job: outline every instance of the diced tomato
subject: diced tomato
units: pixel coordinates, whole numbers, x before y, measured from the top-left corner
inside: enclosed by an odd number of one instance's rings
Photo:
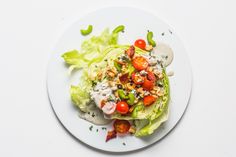
[[[131,77],[133,82],[137,85],[139,85],[143,84],[144,81],[144,77],[143,77],[138,73],[133,72]]]
[[[135,57],[132,62],[132,66],[133,65],[135,69],[140,70],[138,71],[145,70],[148,66],[148,62],[144,57],[140,56],[136,57]]]
[[[130,124],[127,120],[118,120],[117,118],[113,124],[114,128],[117,133],[119,133],[123,134],[128,132],[130,128],[131,125]]]
[[[123,83],[123,84],[128,82],[129,78],[128,79],[129,73],[127,73],[123,74],[123,75],[119,77],[120,82]]]
[[[135,47],[134,46],[130,46],[128,50],[125,51],[125,52],[131,59],[134,55],[135,51]]]
[[[107,134],[106,138],[106,142],[110,141],[109,140],[117,137],[117,134],[115,130],[111,130],[113,131],[108,131]]]
[[[129,108],[128,104],[124,101],[121,101],[117,103],[116,108],[117,112],[121,113],[119,114],[124,114],[128,113],[129,109]]]
[[[155,84],[155,82],[153,81],[151,81],[146,78],[145,77],[144,82],[142,85],[143,89],[148,91],[152,90]]]
[[[142,39],[137,39],[134,44],[135,46],[140,48],[141,49],[145,50],[146,46],[146,42]]]
[[[155,102],[157,98],[151,95],[147,96],[146,95],[143,99],[143,102],[145,106],[147,106],[151,105]]]

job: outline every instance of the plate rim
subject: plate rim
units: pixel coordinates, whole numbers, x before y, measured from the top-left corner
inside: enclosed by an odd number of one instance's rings
[[[84,17],[95,12],[98,12],[106,9],[117,8],[121,9],[124,8],[129,8],[133,9],[150,14],[154,16],[159,20],[169,27],[173,30],[174,30],[171,25],[170,25],[161,18],[156,15],[152,10],[146,10],[142,8],[126,6],[110,6],[106,7],[102,7],[98,9],[89,10],[89,11],[82,14],[73,20],[73,22],[68,23],[66,27],[61,30],[60,33],[51,50],[51,54],[48,61],[47,65],[46,76],[46,85],[47,95],[50,105],[57,120],[66,132],[77,141],[87,147],[92,149],[93,150],[105,153],[114,154],[133,153],[139,151],[141,151],[153,146],[158,143],[160,142],[170,134],[177,126],[183,118],[186,112],[188,107],[191,100],[193,85],[193,75],[191,63],[186,48],[183,43],[178,34],[174,31],[176,35],[175,35],[178,40],[181,41],[183,49],[184,49],[188,64],[189,64],[190,88],[188,94],[187,104],[186,105],[184,109],[182,114],[170,130],[163,136],[157,140],[146,145],[142,147],[123,151],[105,150],[91,145],[78,138],[73,132],[69,130],[61,120],[58,115],[53,105],[50,95],[48,82],[49,78],[49,68],[52,58],[53,55],[55,55],[54,49],[57,44],[65,32],[71,28],[74,24]]]

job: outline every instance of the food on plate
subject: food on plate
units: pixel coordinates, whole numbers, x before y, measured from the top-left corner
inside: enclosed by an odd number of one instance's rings
[[[98,36],[93,36],[82,43],[80,51],[76,50],[72,50],[65,53],[62,56],[65,62],[70,65],[69,70],[82,70],[82,75],[78,85],[72,85],[70,91],[71,99],[76,107],[78,108],[80,117],[88,121],[97,125],[104,125],[112,123],[113,130],[108,131],[106,142],[120,134],[132,134],[137,137],[150,135],[164,122],[168,119],[168,103],[170,98],[168,77],[166,73],[166,66],[170,64],[173,59],[173,51],[165,44],[157,44],[153,39],[153,32],[148,31],[147,38],[148,44],[142,39],[137,39],[134,44],[122,45],[118,45],[118,36],[124,31],[125,27],[122,24],[114,29],[111,34],[107,28]],[[84,35],[91,33],[92,29],[90,24],[87,30],[80,31]]]
[[[156,43],[153,39],[153,32],[149,31],[148,30],[147,36],[147,40],[149,44],[153,47],[157,46],[156,45]]]
[[[90,34],[92,32],[93,28],[93,26],[92,25],[88,25],[87,29],[81,29],[81,34],[85,36],[86,35]]]

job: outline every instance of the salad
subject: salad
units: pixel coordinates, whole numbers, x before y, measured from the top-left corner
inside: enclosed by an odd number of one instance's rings
[[[107,28],[98,36],[93,36],[87,40],[83,41],[80,51],[76,50],[68,51],[62,55],[63,59],[69,65],[69,71],[76,70],[81,70],[82,74],[79,85],[71,85],[70,92],[73,103],[78,109],[80,117],[96,125],[104,125],[109,123],[113,123],[113,130],[108,131],[106,141],[116,137],[119,134],[132,134],[137,137],[151,135],[164,122],[168,119],[168,104],[170,96],[168,76],[165,69],[171,62],[173,58],[172,50],[167,45],[160,43],[156,43],[153,39],[153,32],[147,31],[147,43],[142,39],[135,40],[134,44],[122,45],[118,45],[118,38],[125,29],[124,25],[120,25],[111,32]],[[90,24],[87,29],[81,31],[81,35],[89,35],[94,28]]]

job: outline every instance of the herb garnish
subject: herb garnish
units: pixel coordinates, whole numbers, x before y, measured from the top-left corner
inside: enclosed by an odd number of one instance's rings
[[[95,117],[94,111],[92,114],[92,117]]]
[[[93,126],[92,124],[89,128],[90,132],[91,130],[92,132]]]
[[[106,127],[102,127],[102,130],[107,130],[107,128]]]
[[[92,86],[96,86],[97,85],[97,81],[96,83],[93,79],[92,82]]]

